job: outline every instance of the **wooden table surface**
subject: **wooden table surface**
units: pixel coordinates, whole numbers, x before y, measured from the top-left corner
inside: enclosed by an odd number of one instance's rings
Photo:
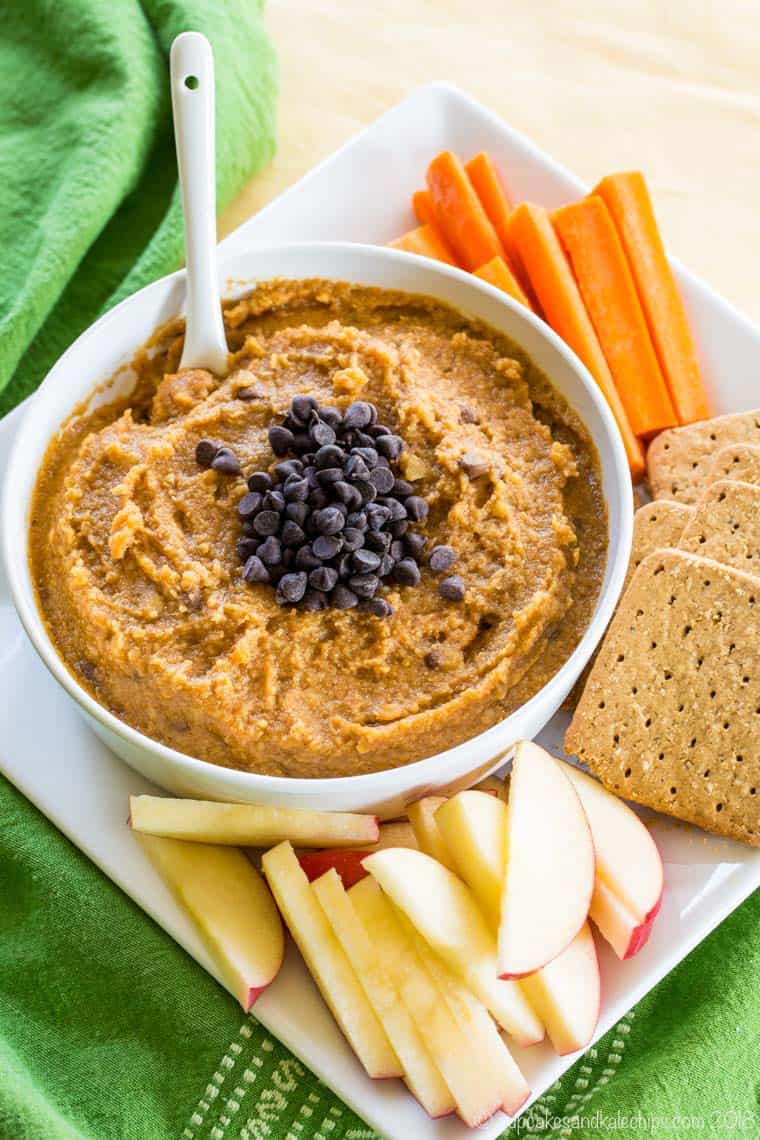
[[[590,183],[611,170],[640,167],[648,178],[669,249],[755,320],[760,321],[757,263],[760,240],[760,0],[451,0],[269,0],[266,17],[281,58],[279,150],[271,166],[256,177],[221,217],[221,234],[227,233],[416,86],[434,79],[448,79],[479,99]]]

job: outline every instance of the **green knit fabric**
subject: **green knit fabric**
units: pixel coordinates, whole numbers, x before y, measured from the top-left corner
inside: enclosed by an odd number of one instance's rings
[[[373,1140],[374,1134],[250,1016],[244,1016],[224,991],[5,781],[0,780],[0,1140],[259,1140]],[[63,350],[105,307],[180,264],[182,248],[167,80],[167,52],[173,36],[187,28],[205,32],[214,43],[217,66],[218,197],[222,205],[273,152],[274,63],[256,0],[17,0],[4,0],[0,31],[0,411],[6,411],[32,390]],[[760,900],[754,899],[735,914],[569,1072],[510,1133],[520,1137],[638,1135],[674,1140],[696,1133],[720,1140],[754,1140],[758,1135]]]

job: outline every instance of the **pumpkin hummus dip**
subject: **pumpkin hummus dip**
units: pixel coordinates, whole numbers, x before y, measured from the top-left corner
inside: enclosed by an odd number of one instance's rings
[[[596,454],[586,431],[540,371],[505,337],[426,297],[321,281],[268,283],[224,309],[232,362],[224,380],[204,371],[178,371],[184,326],[178,321],[160,330],[135,362],[137,385],[128,397],[72,419],[53,441],[40,472],[34,502],[29,553],[40,606],[56,645],[71,670],[102,704],[134,727],[180,751],[220,765],[299,778],[349,775],[398,766],[453,746],[493,725],[540,688],[569,656],[590,620],[605,569],[607,524]]]

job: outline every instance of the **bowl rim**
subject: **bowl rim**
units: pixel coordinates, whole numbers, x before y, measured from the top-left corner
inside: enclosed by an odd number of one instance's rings
[[[483,745],[502,732],[507,723],[544,702],[552,689],[559,690],[582,657],[581,670],[602,636],[619,597],[629,559],[632,538],[632,488],[622,439],[606,400],[590,372],[570,348],[542,319],[493,285],[461,269],[401,250],[362,243],[321,241],[276,243],[219,252],[219,280],[224,282],[226,265],[250,258],[252,262],[286,251],[348,258],[374,258],[400,267],[417,262],[430,274],[460,281],[470,290],[495,299],[552,346],[578,378],[601,421],[611,456],[612,478],[603,490],[610,521],[615,494],[619,531],[613,536],[608,526],[605,574],[593,614],[577,645],[559,668],[529,699],[487,729],[437,753],[398,766],[353,775],[308,777],[271,775],[214,764],[179,751],[138,730],[109,711],[78,682],[54,644],[38,606],[28,558],[28,506],[23,517],[23,558],[19,560],[14,549],[17,537],[8,519],[14,471],[23,464],[26,441],[36,429],[35,411],[56,378],[95,330],[123,320],[123,308],[150,290],[185,278],[184,268],[144,286],[87,327],[57,360],[33,395],[9,454],[2,494],[2,555],[14,606],[33,647],[54,678],[87,715],[138,750],[150,752],[176,772],[213,779],[216,773],[221,780],[242,790],[310,796],[327,791],[365,790],[373,797],[398,794],[399,775],[407,774],[409,786],[441,782],[435,776],[468,746]],[[46,436],[45,449],[67,418],[84,402],[80,396]],[[274,279],[271,272],[259,277],[255,272],[243,284]],[[598,452],[602,443],[583,420]],[[93,394],[104,381],[93,378],[89,391]],[[337,276],[325,273],[326,280],[352,280],[349,276]],[[411,288],[404,291],[425,295],[429,291]],[[174,315],[182,315],[184,294]],[[22,586],[22,579],[28,584],[31,603]],[[31,486],[33,492],[39,467],[37,463]],[[236,790],[231,786],[223,790],[229,796]],[[519,344],[519,335],[510,333],[513,339]],[[631,509],[626,509],[624,499],[629,499]],[[133,357],[141,344],[131,349]]]

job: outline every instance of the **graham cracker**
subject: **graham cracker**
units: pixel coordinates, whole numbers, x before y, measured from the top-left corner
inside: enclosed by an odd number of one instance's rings
[[[734,480],[720,480],[707,487],[677,542],[673,544],[679,548],[722,563],[742,571],[760,576],[760,487]]]
[[[633,574],[640,564],[649,554],[658,549],[678,546],[681,535],[694,515],[694,510],[691,506],[674,501],[656,500],[641,507],[635,512],[631,555],[623,590],[627,587]]]
[[[752,411],[722,416],[662,432],[654,439],[647,452],[647,473],[652,496],[656,499],[665,498],[693,504],[699,497],[715,453],[727,445],[746,443],[760,445],[760,409]]]
[[[760,486],[760,444],[734,444],[719,449],[715,454],[706,472],[706,485],[721,479],[738,480],[755,485]]]
[[[639,566],[611,624],[565,738],[565,750],[578,756],[612,792],[707,829],[760,847],[760,661],[760,579],[695,554],[670,549],[650,554]]]

